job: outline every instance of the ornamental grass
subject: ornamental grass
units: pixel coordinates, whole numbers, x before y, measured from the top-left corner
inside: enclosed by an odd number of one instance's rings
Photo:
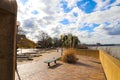
[[[76,51],[72,48],[68,48],[70,49],[66,49],[64,52],[63,56],[62,57],[62,61],[68,63],[76,63],[77,61],[76,55]]]

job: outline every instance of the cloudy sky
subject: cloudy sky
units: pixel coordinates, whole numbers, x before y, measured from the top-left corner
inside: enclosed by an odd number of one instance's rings
[[[18,4],[18,15],[17,20],[20,21],[21,25],[20,26],[25,30],[26,34],[27,37],[32,40],[37,41],[36,35],[37,36],[38,35],[40,30],[42,30],[46,32],[52,37],[58,37],[62,34],[72,33],[74,35],[78,36],[81,42],[84,43],[98,43],[96,42],[103,43],[107,43],[105,44],[112,43],[120,43],[120,0],[17,0]]]

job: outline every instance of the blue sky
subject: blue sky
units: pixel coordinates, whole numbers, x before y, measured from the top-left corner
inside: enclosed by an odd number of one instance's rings
[[[29,1],[27,0],[20,0],[20,2],[24,5]]]
[[[36,41],[38,40],[35,36],[39,35],[39,31],[42,30],[46,32],[52,37],[58,37],[62,34],[66,34],[71,33],[74,35],[78,36],[81,42],[84,43],[99,43],[97,42],[104,43],[116,43],[114,44],[120,43],[120,14],[119,16],[120,10],[120,0],[17,0],[18,4],[18,15],[17,20],[21,22],[21,26],[26,32],[27,37],[31,39],[32,40]]]
[[[92,13],[94,10],[97,4],[97,3],[92,0],[81,0],[83,1],[78,1],[77,3],[77,7],[86,13]]]

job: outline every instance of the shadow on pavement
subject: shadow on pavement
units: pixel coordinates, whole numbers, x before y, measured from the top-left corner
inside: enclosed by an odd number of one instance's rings
[[[101,62],[93,61],[91,61],[91,62],[99,64],[101,64]]]
[[[84,63],[80,62],[77,62],[76,65],[88,67],[94,67],[94,66]]]

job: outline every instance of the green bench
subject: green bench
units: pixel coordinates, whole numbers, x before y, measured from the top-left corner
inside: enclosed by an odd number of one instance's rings
[[[56,61],[60,58],[52,58],[54,59],[44,61],[44,63],[47,63],[50,68],[50,63],[53,62],[56,64]]]

